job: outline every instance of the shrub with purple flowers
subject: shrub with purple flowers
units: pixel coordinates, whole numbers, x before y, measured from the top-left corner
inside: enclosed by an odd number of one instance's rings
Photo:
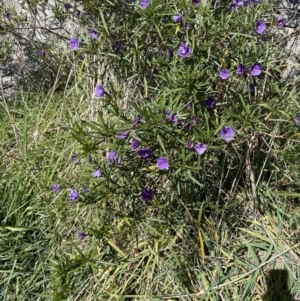
[[[45,22],[35,22],[37,36],[18,10],[2,11],[3,30],[21,41],[35,61],[33,70],[44,71],[43,76],[31,74],[17,91],[15,102],[1,101],[3,127],[0,131],[3,177],[0,187],[6,214],[2,218],[0,251],[7,260],[2,271],[13,271],[4,293],[19,300],[46,295],[54,300],[68,300],[149,299],[163,300],[180,298],[206,300],[261,299],[261,289],[269,285],[263,269],[272,255],[280,252],[288,263],[294,255],[284,252],[297,231],[297,201],[300,183],[298,157],[300,150],[299,76],[292,84],[285,75],[290,50],[286,50],[289,17],[277,9],[274,1],[213,0],[209,1],[189,0],[86,1],[58,2],[25,0],[25,4],[35,21],[40,12],[54,12]],[[23,39],[23,27],[31,31],[32,39]],[[31,81],[34,88],[26,90],[26,82]],[[11,235],[5,250],[1,244]],[[18,264],[27,256],[23,270]],[[2,282],[7,283],[6,275],[0,276]],[[21,290],[17,287],[24,279],[25,283]],[[236,282],[232,275],[242,275]],[[33,278],[36,260],[39,264]],[[38,38],[43,32],[46,36],[42,39]],[[3,37],[3,49],[7,48]]]

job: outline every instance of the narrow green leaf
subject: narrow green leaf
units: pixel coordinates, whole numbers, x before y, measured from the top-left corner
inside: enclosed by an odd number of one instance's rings
[[[101,9],[98,11],[100,12],[100,16],[102,21],[102,25],[103,25],[106,32],[109,37],[109,32],[107,26],[103,13]]]
[[[161,138],[160,135],[157,135],[157,139],[159,143],[165,154],[166,156],[168,154],[165,148]]]
[[[194,182],[198,185],[202,187],[203,187],[203,183],[202,185],[194,176],[193,177],[189,171],[185,173],[187,174],[187,176]]]

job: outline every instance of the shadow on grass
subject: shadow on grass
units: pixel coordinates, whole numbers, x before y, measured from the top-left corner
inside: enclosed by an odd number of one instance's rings
[[[288,271],[283,269],[277,269],[269,271],[267,278],[267,291],[265,295],[263,297],[263,301],[295,301],[295,300],[290,291],[288,287],[289,278],[288,273]]]

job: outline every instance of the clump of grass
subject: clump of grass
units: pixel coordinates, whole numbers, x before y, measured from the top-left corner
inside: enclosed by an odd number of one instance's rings
[[[1,111],[2,172],[1,199],[1,282],[5,288],[1,293],[2,300],[135,300],[250,300],[262,298],[269,300],[274,287],[281,287],[282,301],[299,293],[298,268],[298,213],[299,183],[297,158],[299,150],[297,116],[299,108],[297,86],[284,81],[281,76],[284,69],[284,40],[273,38],[273,31],[277,27],[276,8],[271,1],[261,1],[230,10],[230,3],[206,1],[196,5],[190,1],[157,1],[146,7],[121,1],[100,3],[80,2],[80,7],[66,8],[62,5],[55,8],[55,17],[73,18],[76,10],[80,8],[83,16],[77,21],[83,28],[77,36],[80,45],[70,44],[72,49],[63,54],[67,65],[56,66],[51,90],[30,88],[19,92],[14,102],[3,101]],[[182,13],[182,21],[171,19],[177,13]],[[47,52],[55,51],[53,45]]]

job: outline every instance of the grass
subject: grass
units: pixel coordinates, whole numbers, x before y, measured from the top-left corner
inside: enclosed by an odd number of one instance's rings
[[[55,301],[102,300],[239,300],[290,301],[300,299],[299,208],[299,128],[292,123],[299,110],[299,77],[293,85],[279,77],[286,52],[267,35],[264,42],[250,31],[257,17],[226,13],[230,9],[221,5],[222,10],[213,10],[204,5],[199,8],[205,17],[196,19],[194,31],[190,41],[195,44],[195,56],[201,59],[189,58],[171,60],[154,56],[158,48],[164,53],[166,45],[176,46],[186,33],[173,34],[176,25],[164,21],[171,13],[155,14],[155,8],[135,13],[123,35],[134,32],[127,45],[129,49],[124,56],[104,51],[96,41],[83,48],[86,53],[67,53],[58,58],[65,64],[51,67],[53,79],[31,83],[17,91],[14,101],[2,100],[0,110],[1,175],[0,186],[0,300],[51,300]],[[247,53],[250,66],[257,58],[266,69],[260,78],[231,76],[228,84],[219,80],[218,71],[222,64],[235,65]],[[188,131],[183,131],[180,124],[170,124],[165,115],[166,109],[172,109],[184,122],[194,115],[199,122]],[[145,162],[130,149],[130,138],[135,138],[153,151],[153,158]],[[232,144],[225,144],[219,137],[219,130],[226,124],[233,126],[238,134]],[[112,28],[114,14],[106,21],[110,26],[98,27],[104,46],[111,42],[109,33],[116,35],[120,29]],[[185,146],[191,141],[207,143],[208,149],[204,156],[197,156]],[[167,155],[171,166],[170,171],[158,171],[154,158]],[[263,0],[261,15],[272,23],[274,6]],[[207,110],[202,103],[207,95],[216,95],[219,104],[212,110]],[[106,96],[95,100],[92,95],[96,84],[105,82]],[[107,164],[106,154],[114,149],[123,160],[120,164]],[[144,187],[153,188],[156,197],[146,203],[139,194]],[[81,198],[75,202],[67,199],[71,188],[77,188]],[[122,141],[115,136],[122,130],[128,130],[129,138]],[[103,178],[91,177],[95,168],[102,168]],[[255,96],[248,92],[249,80],[256,84]],[[133,121],[137,114],[141,114],[142,124],[134,127]],[[93,14],[97,8],[87,2],[87,9]],[[231,38],[233,28],[240,28],[241,33]],[[253,7],[239,8],[239,12],[252,12]],[[61,186],[57,193],[51,189],[56,182]],[[124,12],[127,23],[131,20],[125,13],[132,8],[125,6]],[[76,234],[81,230],[87,235],[81,240]],[[190,100],[193,104],[192,112],[185,109]],[[190,23],[194,13],[187,4],[186,12],[191,12]],[[50,49],[45,61],[51,63]],[[161,35],[169,37],[160,44]],[[89,155],[93,155],[93,162],[89,162]],[[101,23],[107,17],[101,14]],[[265,44],[269,51],[262,50]]]
[[[109,229],[115,233],[107,233],[108,226],[101,224],[104,214],[109,214],[108,210],[101,211],[101,203],[67,203],[61,195],[52,193],[51,187],[58,178],[62,178],[77,167],[69,161],[70,155],[79,148],[73,141],[67,118],[76,105],[78,115],[84,114],[89,104],[83,101],[79,107],[74,99],[55,95],[38,97],[24,94],[16,101],[3,104],[1,111],[2,170],[1,191],[1,275],[1,300],[190,300],[260,300],[270,287],[268,275],[274,270],[280,270],[285,276],[290,294],[297,295],[299,291],[299,244],[297,239],[299,232],[299,212],[297,204],[298,197],[279,195],[267,183],[257,189],[262,215],[249,199],[247,189],[227,195],[222,206],[217,206],[214,213],[204,201],[197,210],[198,221],[187,203],[181,209],[186,220],[174,227],[158,213],[136,220],[134,216],[115,216]],[[274,156],[279,159],[281,153],[292,152],[299,142],[295,141],[285,144],[286,149],[275,151]],[[290,164],[284,171],[288,181],[297,181],[297,170],[291,172],[289,168],[299,168]],[[89,228],[88,236],[82,241],[77,239],[76,230]],[[142,208],[145,216],[155,208]],[[291,182],[277,184],[292,186]],[[125,234],[131,239],[121,237]],[[273,172],[280,172],[273,168]]]

